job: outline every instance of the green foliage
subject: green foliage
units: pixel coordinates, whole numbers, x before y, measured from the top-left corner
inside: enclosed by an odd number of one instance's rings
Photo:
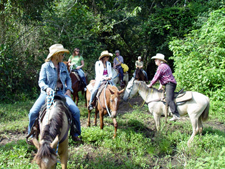
[[[207,22],[198,30],[194,30],[189,34],[187,35],[185,39],[181,40],[176,39],[170,42],[170,48],[173,52],[174,57],[171,57],[174,59],[175,71],[175,75],[178,82],[179,86],[183,86],[187,90],[193,90],[211,96],[212,99],[222,100],[225,96],[224,94],[225,70],[225,62],[224,58],[225,52],[225,38],[224,34],[225,24],[225,10],[221,9],[211,13],[209,18]]]
[[[119,1],[115,0],[109,1],[89,1],[83,0],[79,1],[63,0],[57,1],[47,0],[38,2],[28,1],[21,0],[17,1],[13,0],[11,1],[0,1],[0,24],[2,29],[0,31],[0,70],[0,100],[6,102],[11,99],[18,100],[23,100],[37,97],[39,90],[37,83],[38,79],[38,73],[42,64],[48,53],[48,49],[52,44],[61,43],[72,52],[75,47],[79,47],[85,61],[84,71],[88,73],[90,79],[94,79],[94,63],[98,58],[101,51],[106,49],[112,52],[119,48],[125,61],[130,67],[130,74],[132,74],[137,56],[141,55],[144,62],[144,69],[148,68],[147,72],[150,78],[154,75],[155,67],[149,56],[153,56],[157,52],[165,53],[166,57],[171,56],[171,52],[168,48],[168,44],[172,37],[182,38],[192,30],[200,27],[204,24],[208,17],[208,12],[221,8],[225,5],[222,0],[208,0],[210,1],[198,0],[188,1],[185,5],[183,1],[169,0],[160,1],[146,0],[141,1],[137,0],[129,0]],[[169,61],[169,65],[173,66],[173,61]],[[65,59],[68,59],[68,54]]]

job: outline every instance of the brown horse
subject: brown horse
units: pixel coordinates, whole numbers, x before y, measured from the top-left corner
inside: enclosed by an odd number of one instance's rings
[[[39,141],[35,138],[33,138],[33,143],[38,150],[36,155],[35,155],[34,159],[41,169],[48,169],[55,168],[57,160],[57,154],[55,150],[59,149],[58,150],[58,153],[60,157],[61,165],[62,169],[66,169],[67,167],[68,153],[68,131],[70,126],[69,124],[67,115],[69,110],[66,108],[62,100],[55,100],[55,104],[51,107],[49,112],[46,112],[45,116],[44,116],[42,121],[39,121],[40,130]]]
[[[77,76],[76,76],[74,72],[71,72],[70,71],[70,65],[69,67],[68,62],[63,62],[67,67],[69,72],[70,72],[71,82],[72,80],[72,84],[73,94],[72,92],[73,98],[74,103],[76,98],[76,105],[78,106],[79,97],[78,92],[80,91],[83,93],[81,94],[85,96],[85,98],[84,96],[85,100],[85,105],[86,107],[86,92],[84,90],[84,85],[83,87],[81,79],[79,80]],[[86,82],[88,82],[87,75],[86,77]]]
[[[147,78],[143,72],[142,69],[137,68],[135,72],[135,80],[142,81],[147,81]]]
[[[119,95],[124,92],[124,89],[120,91],[118,89],[116,86],[107,85],[107,87],[104,87],[101,92],[97,99],[95,109],[95,126],[97,126],[97,115],[99,111],[100,123],[100,128],[103,129],[104,125],[103,120],[103,116],[109,113],[113,121],[115,132],[113,138],[117,137],[116,136],[117,129],[118,125],[116,119],[117,110],[119,105],[119,101],[120,99]],[[88,105],[91,95],[90,91],[88,89],[90,84],[93,88],[95,82],[93,79],[88,86],[87,89],[86,95],[87,105]],[[91,111],[89,109],[88,112],[88,121],[87,126],[90,127],[90,115]]]

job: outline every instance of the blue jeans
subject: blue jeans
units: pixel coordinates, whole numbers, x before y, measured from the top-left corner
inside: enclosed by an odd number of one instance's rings
[[[123,68],[122,67],[118,67],[120,68],[116,68],[118,69],[119,73],[121,76],[121,80],[123,81],[124,74],[123,73]]]
[[[85,75],[85,74],[81,68],[79,69],[74,69],[71,71],[76,71],[84,83],[86,88],[87,85]]]
[[[96,95],[99,88],[103,81],[96,81],[93,89],[91,93],[91,97],[89,103],[90,106],[92,102]],[[114,86],[116,85],[112,82],[114,81],[109,80],[109,82],[108,80],[109,84]]]
[[[42,106],[45,102],[45,98],[47,97],[46,93],[41,93],[31,109],[28,116],[29,116],[28,134],[30,134],[31,128],[32,127],[34,123],[36,118],[39,116],[39,112]],[[66,100],[66,102],[68,105],[73,117],[73,119],[75,122],[78,132],[73,136],[77,136],[81,134],[80,119],[80,111],[79,109],[70,97],[66,95],[64,95],[62,91],[58,91],[57,94],[65,96]]]

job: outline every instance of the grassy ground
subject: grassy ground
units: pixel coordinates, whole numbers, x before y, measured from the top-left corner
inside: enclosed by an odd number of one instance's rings
[[[161,131],[156,134],[155,126],[152,115],[148,111],[147,104],[141,108],[142,101],[138,97],[132,101],[133,108],[124,103],[120,105],[117,118],[118,124],[118,133],[116,139],[112,139],[114,130],[112,124],[112,120],[108,117],[104,118],[105,125],[104,129],[100,130],[99,126],[86,127],[87,117],[87,110],[84,106],[84,100],[79,105],[81,112],[82,136],[83,140],[82,144],[75,143],[69,140],[69,153],[68,168],[74,169],[75,168],[138,168],[207,168],[225,168],[225,145],[224,106],[222,102],[211,101],[210,118],[208,122],[202,124],[205,126],[202,137],[196,136],[190,148],[187,147],[187,142],[192,132],[190,121],[186,118],[178,122],[174,122],[164,123],[164,117],[161,118]],[[0,168],[38,168],[36,164],[31,163],[36,149],[35,147],[27,145],[24,138],[27,132],[28,118],[28,113],[34,101],[6,105],[0,104]],[[94,118],[94,112],[92,115],[92,125]],[[59,163],[56,168],[60,168]]]

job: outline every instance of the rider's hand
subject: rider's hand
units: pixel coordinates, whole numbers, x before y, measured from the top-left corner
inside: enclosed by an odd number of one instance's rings
[[[162,90],[163,88],[162,84],[161,83],[158,89],[158,90]]]
[[[152,86],[149,85],[151,84],[147,85],[147,87],[151,88]]]
[[[46,91],[47,95],[50,95],[52,90],[51,88],[47,88]]]
[[[81,68],[81,66],[77,66],[76,68],[77,70]]]
[[[71,91],[69,90],[67,90],[65,94],[65,95],[69,95],[67,96],[71,97]]]

